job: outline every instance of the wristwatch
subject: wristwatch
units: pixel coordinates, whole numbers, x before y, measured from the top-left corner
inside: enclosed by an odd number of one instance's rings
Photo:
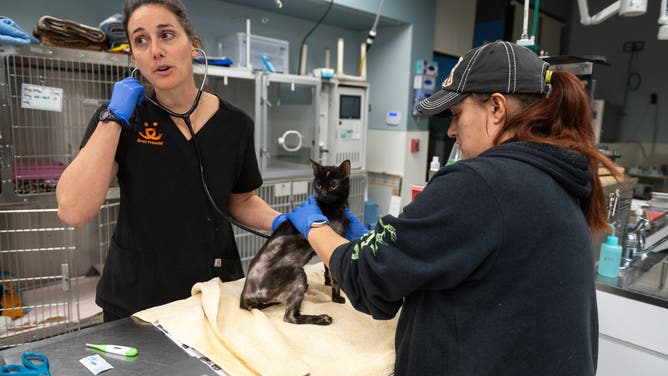
[[[102,110],[99,115],[99,121],[103,122],[107,122],[112,121],[119,123],[120,125],[124,125],[124,123],[122,119],[121,119],[113,113],[110,109],[106,108],[106,109]]]
[[[320,220],[312,222],[310,227],[313,228],[321,227],[329,224],[328,223],[326,220]]]

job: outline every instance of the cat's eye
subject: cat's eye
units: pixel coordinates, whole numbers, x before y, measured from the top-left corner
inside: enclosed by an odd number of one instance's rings
[[[330,192],[331,191],[336,190],[338,186],[335,184],[331,185],[329,187]]]
[[[322,187],[320,183],[315,183],[315,187],[318,189],[321,189]]]

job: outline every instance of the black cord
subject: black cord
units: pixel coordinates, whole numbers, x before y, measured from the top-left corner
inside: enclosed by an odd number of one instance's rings
[[[642,79],[640,73],[632,70],[634,62],[636,56],[634,51],[632,51],[628,62],[626,82],[625,86],[623,102],[623,115],[626,115],[626,111],[628,95],[629,91],[637,91],[640,87],[642,83]]]
[[[199,165],[199,170],[202,186],[206,196],[212,206],[218,213],[220,215],[234,225],[258,236],[265,238],[269,238],[269,235],[262,233],[244,225],[236,220],[230,215],[227,213],[222,211],[217,205],[210,192],[205,179],[204,168],[202,161],[202,158],[198,142],[191,124],[190,120],[187,116],[183,116],[184,121],[189,129],[195,150]]]
[[[209,190],[208,186],[205,179],[204,168],[201,154],[198,142],[189,117],[198,105],[202,94],[202,90],[199,90],[191,108],[186,113],[177,113],[170,110],[156,101],[147,98],[151,102],[159,107],[170,115],[181,118],[183,119],[190,132],[199,166],[199,173],[203,189],[208,200],[211,205],[218,214],[234,225],[258,236],[265,238],[269,238],[269,235],[255,230],[240,223],[227,213],[222,211],[217,205]]]
[[[269,238],[269,235],[255,230],[244,225],[232,218],[228,213],[224,212],[218,207],[209,190],[204,175],[204,169],[201,155],[196,137],[189,118],[198,105],[202,94],[208,70],[208,60],[203,49],[195,48],[204,56],[205,66],[205,71],[203,80],[201,85],[197,92],[196,97],[190,109],[184,113],[177,113],[160,104],[157,100],[153,100],[149,95],[144,98],[170,115],[176,117],[182,118],[186,124],[191,135],[199,165],[201,182],[206,196],[210,204],[218,213],[222,217],[238,227],[263,238]],[[130,75],[133,77],[138,68],[134,68]]]
[[[302,59],[303,47],[306,41],[306,40],[310,35],[321,23],[328,14],[332,7],[334,0],[330,0],[328,7],[321,17],[313,27],[305,36],[302,41],[300,45],[300,52],[299,57],[298,64],[301,64]]]

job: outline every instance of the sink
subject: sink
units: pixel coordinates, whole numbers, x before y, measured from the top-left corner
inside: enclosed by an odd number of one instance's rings
[[[666,268],[668,268],[668,255],[658,262],[651,268],[632,283],[629,285],[629,289],[637,291],[642,293],[659,297],[664,299],[668,299],[668,276],[664,275],[663,287],[661,287],[662,267],[666,262]]]
[[[668,249],[668,241],[665,241],[666,237],[668,237],[668,225],[664,225],[663,227],[651,234],[646,237],[645,241],[645,245],[644,249],[652,248],[652,252],[659,252]]]

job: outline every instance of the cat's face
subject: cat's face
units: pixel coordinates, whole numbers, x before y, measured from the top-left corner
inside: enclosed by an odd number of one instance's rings
[[[350,161],[346,160],[338,166],[323,166],[311,160],[311,164],[313,169],[314,177],[313,185],[315,193],[315,197],[318,202],[329,204],[334,203],[342,203],[347,202],[349,191]]]

